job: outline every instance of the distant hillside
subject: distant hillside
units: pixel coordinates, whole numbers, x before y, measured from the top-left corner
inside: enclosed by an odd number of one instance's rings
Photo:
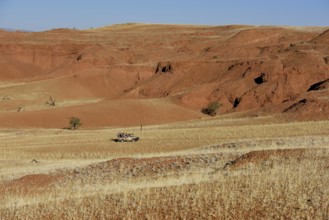
[[[329,78],[329,48],[327,37],[329,27],[295,27],[251,26],[235,25],[223,26],[163,25],[139,24],[125,24],[87,30],[58,29],[40,32],[0,32],[0,98],[10,97],[1,101],[0,121],[9,126],[24,126],[53,127],[64,126],[68,118],[75,114],[85,119],[84,125],[93,127],[113,125],[123,125],[154,124],[204,117],[199,110],[212,101],[217,101],[222,104],[217,114],[243,112],[248,115],[279,114],[289,119],[318,119],[329,118],[329,91],[326,83]],[[50,95],[58,102],[54,108],[44,105]],[[25,111],[17,112],[18,107]]]
[[[10,32],[17,32],[15,31],[20,32],[30,32],[32,31],[24,30],[17,29],[7,28],[1,28],[0,26],[0,30]]]

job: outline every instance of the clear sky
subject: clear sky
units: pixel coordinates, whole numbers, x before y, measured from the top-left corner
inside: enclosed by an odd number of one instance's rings
[[[58,28],[70,28],[85,29],[93,27],[99,27],[114,24],[132,22],[155,23],[184,24],[203,24],[214,25],[237,24],[266,25],[320,26],[329,26],[329,0],[0,0],[0,27],[36,31]]]

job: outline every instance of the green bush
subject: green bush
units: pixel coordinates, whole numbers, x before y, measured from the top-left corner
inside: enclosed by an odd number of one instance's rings
[[[213,116],[215,116],[217,112],[217,111],[221,105],[218,101],[215,101],[208,104],[210,105],[206,106],[208,107],[202,108],[201,112],[208,115]]]
[[[81,122],[79,118],[75,117],[71,117],[69,122],[70,126],[70,129],[74,130],[77,129],[78,129],[78,128],[81,124]]]

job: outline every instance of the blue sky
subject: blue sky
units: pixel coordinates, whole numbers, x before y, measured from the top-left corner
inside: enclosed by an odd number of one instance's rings
[[[320,26],[329,26],[329,0],[0,0],[0,27],[35,31],[46,30],[56,28],[74,28],[83,29],[121,23],[133,22],[154,23],[185,24],[203,24],[214,25],[237,24],[268,25]]]

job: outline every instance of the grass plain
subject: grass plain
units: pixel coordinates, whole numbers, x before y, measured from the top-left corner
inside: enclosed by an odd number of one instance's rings
[[[1,129],[0,134],[0,198],[2,202],[0,206],[0,219],[185,219],[329,219],[329,191],[327,187],[329,183],[329,125],[328,121],[288,122],[273,116],[243,118],[237,117],[208,117],[197,120],[158,125],[138,127],[110,128],[71,131],[62,129]],[[126,143],[117,143],[110,140],[120,131],[133,133],[141,138],[140,142]]]

